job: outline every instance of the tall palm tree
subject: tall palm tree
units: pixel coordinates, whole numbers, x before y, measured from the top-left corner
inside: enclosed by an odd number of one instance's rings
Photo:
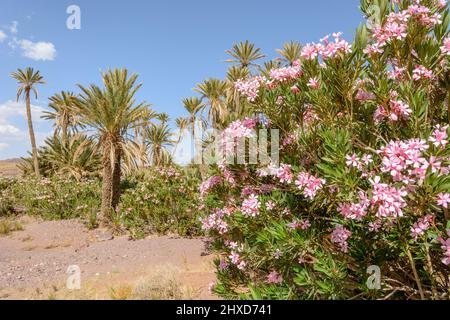
[[[173,149],[172,155],[175,156],[176,152],[177,149],[183,135],[184,131],[188,128],[190,119],[189,117],[179,117],[175,119],[176,126],[178,130],[178,133],[174,150]]]
[[[209,107],[208,116],[211,121],[213,127],[216,127],[220,122],[227,114],[227,107],[225,99],[226,92],[227,86],[226,82],[219,79],[214,78],[210,78],[199,84],[197,86],[194,90],[201,94],[202,98],[207,101],[206,105]]]
[[[192,135],[193,139],[195,136],[195,127],[197,120],[197,116],[198,112],[202,110],[205,106],[205,105],[200,98],[196,97],[189,97],[191,98],[186,98],[182,100],[183,105],[186,110],[189,114],[190,115],[186,118],[187,122],[187,127],[190,127],[190,131]]]
[[[147,142],[149,147],[150,153],[150,161],[152,165],[157,166],[163,166],[171,163],[172,159],[169,148],[173,146],[176,142],[173,138],[172,140],[173,134],[168,125],[164,123],[153,125],[147,128]]]
[[[170,118],[168,114],[164,112],[160,113],[156,115],[156,119],[157,119],[163,123],[165,124],[166,123],[170,120]]]
[[[58,93],[49,98],[49,106],[53,111],[45,111],[42,117],[43,119],[50,120],[54,121],[55,130],[55,134],[61,133],[62,142],[66,142],[68,137],[69,131],[76,131],[76,127],[79,123],[79,116],[76,108],[78,104],[78,97],[71,92],[62,91],[61,93]]]
[[[225,60],[228,62],[238,64],[242,67],[245,68],[256,65],[254,62],[255,61],[265,57],[265,55],[260,53],[261,49],[259,48],[255,48],[255,45],[247,40],[245,42],[241,42],[237,44],[234,44],[231,50],[224,51],[233,58]]]
[[[36,84],[45,84],[45,82],[39,71],[35,72],[33,68],[28,68],[24,70],[19,69],[11,74],[11,77],[18,81],[19,87],[17,91],[17,102],[23,94],[26,105],[26,111],[30,138],[32,150],[32,154],[34,166],[34,170],[36,177],[40,177],[39,162],[38,157],[38,153],[33,125],[31,111],[30,92],[33,91],[37,100],[38,92],[36,88]]]
[[[82,92],[80,96],[80,104],[79,108],[83,123],[91,127],[96,131],[102,151],[103,183],[102,188],[102,206],[99,220],[101,224],[105,225],[109,220],[111,212],[118,204],[120,196],[121,164],[122,156],[127,147],[128,133],[145,115],[145,111],[149,106],[144,102],[135,105],[135,94],[141,88],[142,84],[136,84],[138,76],[136,74],[128,75],[127,69],[114,69],[102,74],[104,89],[92,84],[89,87],[79,86]]]
[[[276,51],[282,56],[284,61],[289,65],[292,66],[297,59],[298,61],[301,57],[301,48],[302,50],[300,43],[299,43],[295,41],[291,41],[284,44],[283,49],[277,49]]]
[[[232,66],[227,72],[226,81],[227,85],[226,94],[226,99],[229,113],[233,114],[237,113],[239,114],[243,112],[248,104],[246,99],[241,99],[241,93],[236,89],[235,84],[237,80],[248,78],[251,74],[248,68],[243,68],[236,66]]]

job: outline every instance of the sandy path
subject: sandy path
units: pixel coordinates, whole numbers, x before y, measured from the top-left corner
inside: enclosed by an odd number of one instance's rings
[[[111,240],[100,241],[95,231],[88,230],[80,223],[75,220],[40,222],[27,218],[21,218],[25,229],[4,237],[0,237],[0,299],[25,299],[74,298],[109,299],[118,295],[128,297],[129,291],[148,277],[158,278],[161,270],[170,271],[177,284],[190,292],[187,297],[201,299],[213,299],[208,290],[208,285],[214,278],[212,256],[206,253],[204,240],[200,239],[187,239],[171,237],[155,237],[131,242],[127,237],[117,237]],[[67,277],[66,271],[69,265],[78,265],[81,271],[81,279],[82,285],[80,290],[68,290],[65,285]]]

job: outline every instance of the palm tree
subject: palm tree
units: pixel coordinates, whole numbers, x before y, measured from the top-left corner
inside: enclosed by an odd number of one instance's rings
[[[194,90],[201,94],[203,99],[207,100],[206,104],[209,108],[208,116],[212,123],[213,128],[226,116],[227,112],[227,108],[225,100],[225,97],[227,86],[226,82],[219,79],[211,78],[197,85],[197,86]]]
[[[189,114],[190,115],[186,118],[187,122],[187,127],[190,127],[191,131],[190,129],[193,139],[195,136],[195,127],[197,120],[197,116],[198,112],[202,110],[205,106],[205,105],[200,98],[196,97],[189,97],[191,98],[186,98],[182,100],[183,105],[186,110]]]
[[[147,142],[149,147],[150,153],[150,161],[152,165],[157,166],[162,166],[172,163],[172,158],[168,148],[172,147],[176,142],[176,141],[172,139],[173,135],[168,125],[164,123],[153,125],[147,128]]]
[[[55,130],[55,134],[61,133],[62,140],[63,142],[67,141],[68,133],[69,135],[70,128],[74,131],[76,131],[76,127],[79,123],[79,117],[76,108],[78,104],[78,97],[71,92],[67,92],[63,91],[49,98],[50,101],[49,106],[54,111],[45,111],[42,117],[43,119],[50,120],[54,121]]]
[[[260,59],[266,56],[260,53],[261,48],[255,48],[255,45],[247,40],[245,42],[241,42],[237,44],[234,44],[231,50],[226,50],[225,52],[230,55],[233,59],[227,59],[226,62],[235,63],[239,64],[241,67],[245,68],[256,65],[253,62]]]
[[[160,122],[165,124],[166,123],[170,120],[170,118],[168,114],[163,112],[164,113],[160,113],[156,115],[156,117]]]
[[[68,136],[67,140],[63,140],[62,137],[55,136],[46,140],[46,151],[43,156],[44,158],[52,167],[57,173],[66,177],[72,177],[79,180],[83,177],[91,175],[96,175],[99,171],[101,163],[101,160],[96,143],[91,139],[80,133],[78,133],[72,136]]]
[[[242,113],[246,108],[248,104],[246,99],[241,99],[241,95],[235,86],[236,81],[250,77],[250,72],[248,68],[242,68],[237,66],[233,66],[227,71],[226,81],[227,85],[226,94],[226,99],[228,107],[230,113],[234,114],[235,113]]]
[[[128,131],[132,129],[145,115],[145,110],[149,107],[144,101],[136,106],[135,99],[135,95],[142,85],[136,83],[138,77],[136,74],[128,75],[127,69],[114,69],[102,74],[104,89],[92,84],[89,87],[79,86],[82,91],[80,98],[80,112],[83,123],[96,130],[102,152],[103,181],[102,192],[102,207],[99,219],[101,224],[107,223],[110,217],[111,212],[118,204],[120,196],[121,166],[121,160],[123,154],[127,148]]]
[[[30,138],[32,150],[32,154],[34,166],[34,170],[36,177],[40,177],[38,154],[32,120],[30,100],[30,92],[33,91],[37,100],[38,92],[35,86],[38,84],[45,84],[45,82],[39,71],[35,72],[33,68],[28,68],[24,70],[19,69],[11,74],[11,77],[18,81],[19,87],[17,93],[17,102],[23,94],[26,105],[26,111]]]
[[[178,138],[177,136],[175,147],[172,153],[173,157],[174,155],[175,157],[176,151],[181,140],[182,136],[184,132],[188,127],[190,118],[188,117],[180,117],[175,119],[176,126],[178,130]]]
[[[300,43],[293,41],[291,41],[284,44],[283,49],[277,49],[276,51],[282,56],[284,61],[289,65],[291,66],[293,65],[295,61],[299,60],[301,57],[301,48],[302,50]]]

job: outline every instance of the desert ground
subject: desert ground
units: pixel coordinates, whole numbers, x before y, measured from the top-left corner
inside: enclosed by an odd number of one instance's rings
[[[115,236],[102,230],[89,230],[77,220],[51,221],[44,221],[24,216],[17,219],[19,229],[6,236],[0,236],[0,299],[170,299],[174,298],[185,299],[215,299],[208,291],[208,284],[214,280],[212,256],[208,251],[205,239],[199,238],[193,239],[165,236],[154,236],[136,241],[130,240],[128,236]],[[79,266],[81,273],[81,289],[68,289],[66,284],[68,277],[68,267],[74,265]],[[16,164],[17,160],[0,162],[0,175],[11,176],[17,174]]]

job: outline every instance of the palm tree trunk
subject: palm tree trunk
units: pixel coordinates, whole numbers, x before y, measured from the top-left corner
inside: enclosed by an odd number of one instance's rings
[[[111,215],[112,207],[112,193],[113,177],[111,161],[111,141],[104,141],[103,159],[103,163],[102,199],[101,211],[98,221],[101,226],[105,226],[108,222]]]
[[[25,98],[26,102],[26,109],[29,132],[32,150],[32,154],[35,174],[39,179],[40,175],[38,156],[35,137],[32,119],[30,101],[30,91],[28,90],[27,89]]]
[[[68,122],[66,116],[63,120],[62,127],[62,142],[65,144],[67,142],[68,130]]]
[[[116,148],[115,155],[113,173],[112,194],[112,208],[115,209],[119,203],[120,199],[121,189],[120,191],[121,175],[121,152],[120,147],[114,147]]]

